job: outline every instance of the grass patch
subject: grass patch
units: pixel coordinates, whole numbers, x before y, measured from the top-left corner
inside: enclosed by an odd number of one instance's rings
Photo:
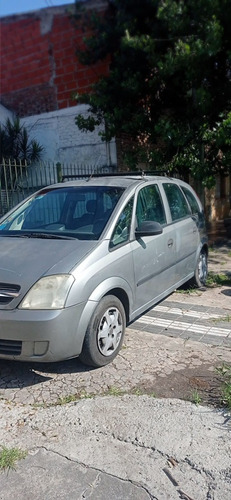
[[[227,316],[223,316],[218,318],[212,318],[211,321],[215,322],[213,323],[226,322],[231,322],[231,315],[225,315]]]
[[[202,399],[197,390],[194,390],[192,394],[192,402],[197,406],[201,404],[202,403]]]
[[[88,393],[84,391],[82,391],[82,392],[58,398],[57,402],[52,405],[56,406],[60,406],[73,402],[83,399],[90,399],[94,397],[95,395],[91,393]]]
[[[122,390],[121,388],[114,386],[109,386],[105,391],[97,393],[88,393],[84,391],[78,393],[67,395],[63,397],[59,397],[56,401],[48,403],[45,402],[32,404],[34,408],[47,408],[66,405],[67,404],[79,401],[83,399],[89,399],[93,398],[97,396],[116,396],[114,397],[122,396],[128,394],[139,396],[143,395],[147,395],[151,397],[156,397],[155,393],[144,390],[138,387],[134,387],[129,390]]]
[[[213,288],[221,286],[230,286],[231,288],[231,277],[230,277],[223,273],[217,274],[211,271],[208,274],[206,282],[206,287],[211,288]],[[195,287],[188,287],[187,289],[187,283],[186,283],[176,290],[176,293],[185,294],[190,294],[188,295],[195,294],[199,294],[200,296],[201,291],[202,290]]]
[[[126,394],[124,393],[126,392],[121,389],[114,386],[110,386],[112,387],[109,387],[107,391],[103,394],[105,395],[116,396],[120,396]]]
[[[224,406],[229,410],[231,410],[231,365],[229,365],[223,364],[222,366],[217,368],[217,371],[220,376],[222,381],[221,394],[221,401]]]
[[[181,285],[183,286],[175,290],[176,293],[183,294],[189,294],[189,295],[193,294],[200,295],[201,292],[200,291],[198,288],[190,287],[189,288],[183,287],[186,285]]]
[[[208,274],[207,280],[206,281],[206,285],[207,287],[226,286],[231,286],[231,278],[224,274],[217,274],[211,271]]]
[[[78,393],[67,395],[63,397],[59,397],[56,401],[48,403],[46,402],[37,403],[33,404],[33,408],[48,408],[57,406],[61,406],[69,403],[78,401],[82,399],[87,399],[92,398],[97,394],[89,393],[88,393],[84,391]]]
[[[15,469],[16,465],[19,460],[23,459],[27,456],[27,452],[22,450],[18,448],[9,448],[2,446],[2,448],[0,451],[0,469],[4,471],[5,470]]]
[[[126,391],[116,387],[112,386],[110,387],[109,387],[108,391],[103,394],[103,395],[120,396],[127,394],[138,396],[147,395],[147,396],[155,398],[156,396],[157,395],[153,392],[150,393],[149,391],[139,387],[134,387],[131,389]]]

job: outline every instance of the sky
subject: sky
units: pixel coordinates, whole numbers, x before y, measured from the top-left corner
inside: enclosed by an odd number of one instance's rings
[[[14,14],[23,13],[30,11],[53,6],[57,6],[74,3],[74,0],[0,0],[0,17],[6,16]]]

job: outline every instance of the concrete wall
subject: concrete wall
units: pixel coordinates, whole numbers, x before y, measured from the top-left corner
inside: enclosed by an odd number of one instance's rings
[[[31,139],[36,139],[40,144],[44,146],[43,160],[64,162],[69,163],[78,163],[89,165],[93,165],[97,164],[97,166],[116,164],[116,151],[115,140],[108,144],[103,143],[98,135],[98,130],[94,132],[90,133],[81,132],[75,124],[75,116],[79,113],[87,115],[87,106],[83,105],[79,105],[73,107],[47,113],[21,118],[21,122],[27,129]]]
[[[8,118],[11,119],[13,118],[13,113],[2,105],[0,103],[0,124],[3,124],[3,126]]]

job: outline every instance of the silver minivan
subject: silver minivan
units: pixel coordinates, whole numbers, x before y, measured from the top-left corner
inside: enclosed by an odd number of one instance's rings
[[[193,189],[183,181],[162,176],[129,175],[94,177],[83,180],[62,183],[46,187],[31,196],[0,219],[0,359],[47,362],[61,360],[79,356],[83,363],[96,367],[105,365],[114,359],[121,347],[126,326],[158,302],[186,282],[200,287],[205,284],[207,273],[208,244],[202,206]]]

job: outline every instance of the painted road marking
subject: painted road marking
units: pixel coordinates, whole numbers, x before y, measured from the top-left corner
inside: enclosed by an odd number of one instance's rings
[[[162,312],[165,313],[169,313],[181,316],[188,316],[200,319],[205,319],[203,320],[209,319],[213,319],[211,318],[217,319],[222,317],[222,315],[209,313],[210,312],[206,312],[191,310],[183,310],[179,308],[174,307],[157,305],[156,307],[155,305],[154,311]]]
[[[179,330],[185,331],[192,332],[203,335],[211,335],[215,336],[228,337],[231,333],[231,329],[224,329],[211,326],[207,325],[195,324],[191,324],[181,321],[168,320],[163,318],[155,318],[151,316],[146,315],[139,318],[137,322],[152,326],[159,326],[165,329],[169,328]],[[171,313],[172,311],[171,307],[170,309]]]

